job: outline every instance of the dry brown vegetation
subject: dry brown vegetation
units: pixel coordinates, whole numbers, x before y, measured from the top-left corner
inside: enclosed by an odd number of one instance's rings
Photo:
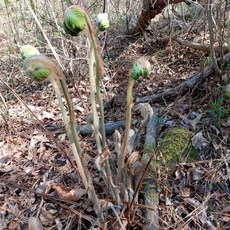
[[[19,53],[20,47],[25,44],[31,44],[54,60],[56,55],[66,76],[69,91],[73,100],[78,127],[92,124],[88,71],[88,61],[89,45],[84,35],[74,38],[65,34],[62,25],[64,11],[70,5],[69,1],[58,1],[54,0],[44,1],[11,1],[0,1],[0,225],[1,229],[122,229],[117,220],[121,221],[124,229],[230,229],[230,106],[229,17],[229,6],[227,1],[201,1],[189,1],[189,5],[184,4],[168,6],[152,20],[148,28],[139,36],[127,35],[127,30],[134,27],[141,12],[142,4],[129,1],[76,1],[85,6],[93,18],[104,10],[109,13],[110,21],[109,31],[99,34],[101,53],[106,71],[106,75],[101,84],[105,109],[106,121],[125,121],[126,103],[125,99],[129,72],[134,60],[145,55],[151,63],[151,72],[149,77],[138,81],[133,88],[134,103],[132,129],[137,132],[143,118],[137,107],[142,102],[146,102],[156,109],[157,120],[156,135],[156,147],[152,161],[158,166],[153,175],[146,174],[145,177],[153,180],[157,198],[152,206],[146,203],[146,193],[141,187],[138,199],[129,213],[125,213],[125,208],[129,201],[117,207],[109,193],[105,182],[94,165],[97,152],[94,136],[90,134],[81,136],[81,141],[88,167],[105,216],[105,221],[98,220],[92,202],[88,197],[77,170],[68,159],[74,161],[65,132],[62,127],[62,120],[55,93],[49,83],[36,84],[27,77],[22,66],[22,59]],[[191,161],[178,161],[168,164],[160,164],[164,159],[161,144],[168,131],[175,127],[188,129],[191,133],[191,144],[197,152],[197,157]],[[107,144],[116,165],[116,145],[114,135],[107,136]],[[147,130],[143,130],[135,149],[142,155]],[[117,208],[118,217],[107,207],[111,206]],[[186,80],[191,83],[191,77],[196,80],[191,84],[185,84]],[[122,136],[124,129],[123,124],[119,129]]]

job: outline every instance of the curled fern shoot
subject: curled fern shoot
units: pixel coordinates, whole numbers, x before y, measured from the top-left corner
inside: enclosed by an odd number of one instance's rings
[[[23,59],[24,59],[31,56],[35,55],[39,55],[40,53],[34,46],[30,45],[23,45],[20,49],[20,53]]]
[[[85,14],[83,10],[79,7],[74,6],[70,6],[70,7],[66,9],[64,16],[64,20],[63,25],[65,32],[71,35],[72,36],[78,36],[80,32],[81,32],[86,28],[87,22],[86,24]]]
[[[143,71],[143,70],[140,64],[139,63],[135,63],[132,69],[131,70],[130,77],[135,80],[138,80],[141,75],[142,77]]]
[[[86,35],[89,40],[90,44],[90,51],[89,66],[90,84],[91,98],[93,118],[94,133],[95,135],[98,151],[99,154],[102,154],[107,148],[105,131],[104,116],[104,110],[102,96],[101,97],[100,80],[105,76],[105,72],[100,54],[99,43],[96,34],[96,32],[91,19],[86,9],[78,5],[74,5],[66,9],[64,20],[64,26],[73,33],[79,34],[79,26],[71,26],[79,24],[78,18],[72,15],[73,12],[83,12],[84,14],[86,25]],[[95,58],[96,76],[96,92],[98,100],[100,116],[100,122],[102,138],[102,144],[99,135],[99,122],[96,107],[94,79],[94,60]],[[106,170],[107,176],[111,175],[112,175],[110,171],[110,168],[108,160],[106,160]],[[112,177],[110,176],[109,182],[111,188],[114,188],[113,184]],[[114,197],[117,197],[115,190],[113,189],[112,193],[114,194]],[[82,17],[81,19],[82,23],[84,21]],[[105,29],[108,25],[108,23],[104,27]]]
[[[47,57],[44,55],[34,55],[27,57],[24,61],[24,68],[28,76],[33,80],[39,82],[41,82],[52,77],[59,78],[63,76],[63,75],[60,69],[57,65],[57,64],[52,61]]]
[[[146,57],[140,57],[134,64],[132,68],[130,73],[130,77],[134,79],[134,80],[138,80],[140,76],[148,76],[150,72],[150,63],[147,59]]]
[[[29,57],[24,60],[24,68],[28,76],[34,80],[40,82],[49,79],[52,84],[58,99],[60,108],[62,113],[63,120],[70,143],[73,154],[76,160],[79,172],[85,187],[88,191],[88,195],[92,200],[96,208],[98,214],[101,216],[101,211],[98,203],[98,199],[87,169],[85,159],[80,156],[81,152],[82,153],[76,126],[75,122],[75,118],[72,101],[68,92],[66,83],[64,75],[58,65],[47,57],[43,55],[36,55]],[[63,92],[67,104],[69,115],[68,116],[63,103],[62,98],[62,94]]]
[[[133,99],[132,92],[135,81],[139,79],[142,76],[147,76],[150,72],[150,64],[146,57],[139,57],[141,58],[137,59],[132,68],[130,71],[127,92],[127,96],[126,100],[127,100],[126,121],[124,140],[122,144],[120,157],[118,160],[118,167],[117,182],[118,186],[121,182],[122,174],[124,168],[124,164],[127,153],[127,148],[129,144],[129,136],[131,125],[131,117],[132,113]]]
[[[97,26],[99,31],[104,31],[108,29],[109,28],[109,24],[108,15],[107,13],[101,13],[97,15],[96,22]]]

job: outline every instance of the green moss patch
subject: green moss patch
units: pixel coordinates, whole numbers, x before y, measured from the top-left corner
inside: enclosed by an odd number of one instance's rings
[[[192,147],[191,142],[190,140],[193,133],[189,130],[184,128],[171,128],[166,134],[163,138],[161,143],[160,146],[160,150],[162,154],[162,161],[163,165],[168,166],[172,166],[175,164],[185,162],[190,162],[196,159],[197,158],[197,154],[196,150]]]

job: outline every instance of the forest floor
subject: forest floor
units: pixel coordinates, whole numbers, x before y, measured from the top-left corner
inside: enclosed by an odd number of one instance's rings
[[[179,92],[176,96],[149,103],[157,108],[157,115],[160,121],[157,133],[157,146],[159,146],[165,133],[172,128],[176,127],[187,128],[192,131],[194,139],[193,145],[199,153],[199,158],[191,162],[179,162],[170,167],[161,167],[157,173],[157,185],[159,193],[159,203],[158,208],[160,229],[230,229],[230,157],[230,117],[225,111],[230,105],[230,99],[224,97],[224,80],[213,74],[187,92]],[[8,87],[1,82],[1,93],[6,103],[1,105],[0,131],[0,229],[27,229],[28,218],[32,216],[37,217],[45,229],[87,229],[96,219],[92,204],[88,199],[85,191],[79,189],[75,190],[79,199],[75,201],[68,200],[64,194],[75,188],[84,188],[79,175],[68,161],[65,154],[72,157],[65,132],[58,130],[52,132],[55,138],[65,153],[59,151],[56,145],[25,106],[19,101]],[[183,82],[195,73],[202,73],[205,67],[211,64],[209,57],[204,52],[181,46],[174,42],[164,45],[152,43],[142,38],[132,39],[126,36],[115,37],[108,33],[108,39],[103,51],[105,59],[106,77],[103,81],[106,121],[125,120],[126,102],[126,93],[129,71],[132,64],[137,58],[144,55],[148,58],[151,64],[151,72],[148,78],[140,79],[135,83],[133,92],[134,100],[139,97],[161,93]],[[50,84],[46,83],[38,85],[29,81],[22,69],[21,59],[16,62],[8,60],[2,62],[0,77],[13,88],[16,93],[45,125],[58,125],[62,123],[57,100]],[[79,127],[89,122],[91,110],[90,105],[88,79],[83,69],[77,80],[68,79],[68,85],[73,101]],[[81,143],[89,163],[89,167],[97,192],[101,199],[105,199],[107,195],[96,171],[93,160],[97,152],[93,135],[81,136]],[[145,210],[139,207],[136,213],[135,223],[131,229],[142,229],[144,222],[143,214]],[[132,128],[136,129],[142,118],[139,112],[135,111],[133,115]],[[113,134],[107,137],[108,146],[113,153],[114,147]],[[139,144],[138,149],[142,152],[143,144]],[[144,135],[141,143],[144,143]],[[139,104],[135,102],[134,107]]]

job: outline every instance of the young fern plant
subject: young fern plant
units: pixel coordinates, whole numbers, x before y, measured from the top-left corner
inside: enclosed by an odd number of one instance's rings
[[[31,45],[23,45],[20,49],[20,53],[23,59],[23,60],[28,57],[35,55],[39,55],[40,53],[38,50],[38,49]]]
[[[97,35],[100,32],[106,31],[109,27],[109,25],[108,14],[106,13],[99,13],[96,18],[97,31]]]
[[[87,11],[82,7],[78,5],[73,5],[66,9],[64,16],[64,20],[63,27],[66,33],[75,36],[79,35],[81,31],[86,30],[86,35],[89,40],[90,44],[90,68],[93,68],[92,59],[95,57],[96,69],[96,92],[98,100],[100,116],[100,120],[102,139],[102,143],[103,151],[106,146],[105,124],[104,119],[104,110],[100,87],[100,80],[104,77],[105,73],[102,60],[100,54],[97,36],[93,24]],[[94,88],[93,69],[90,69],[90,81],[93,81],[90,88],[91,92],[92,110],[94,119],[94,129],[95,135],[98,135],[98,126],[99,122],[94,108],[97,105],[93,105],[95,100],[96,99],[92,99],[94,96]],[[103,31],[109,27],[109,22],[106,16],[102,16],[97,17],[98,31]]]
[[[83,8],[77,5],[73,5],[66,9],[64,16],[64,21],[63,25],[65,32],[73,36],[78,36],[81,31],[85,30],[88,39],[90,44],[89,61],[89,71],[91,106],[92,106],[93,120],[94,132],[98,151],[98,155],[95,161],[95,164],[100,172],[101,172],[108,185],[111,189],[112,197],[120,204],[120,199],[118,193],[117,195],[116,187],[113,182],[109,161],[109,151],[106,142],[105,126],[104,117],[104,109],[100,86],[100,80],[104,77],[105,73],[102,60],[100,54],[97,36],[93,24],[87,11]],[[100,14],[97,18],[98,32],[106,30],[109,26],[108,15],[104,14]],[[102,144],[100,140],[99,129],[99,121],[96,107],[96,103],[94,91],[95,91],[94,68],[94,60],[95,58],[96,74],[96,92],[98,100],[100,116],[100,120],[102,139]]]
[[[81,156],[82,152],[77,132],[75,120],[75,116],[71,99],[66,86],[65,77],[63,73],[57,64],[50,59],[44,55],[35,55],[37,54],[31,56],[27,56],[24,62],[24,68],[28,76],[32,79],[38,82],[42,82],[48,79],[51,83],[54,89],[57,96],[64,123],[68,137],[70,141],[71,148],[77,164],[80,176],[81,176],[83,183],[86,189],[88,189],[88,194],[93,202],[98,215],[102,217],[102,215],[98,199],[89,174],[84,157]],[[63,92],[67,104],[69,115],[68,116],[64,105],[62,99],[62,94]],[[21,52],[25,51],[22,48]]]
[[[126,100],[127,100],[126,121],[124,140],[121,147],[121,152],[120,156],[118,160],[118,166],[117,181],[116,179],[117,185],[120,185],[122,177],[122,172],[124,171],[125,159],[127,155],[127,148],[129,144],[129,137],[131,126],[131,117],[132,113],[133,99],[132,92],[135,81],[136,81],[142,76],[148,76],[150,72],[150,62],[144,57],[139,57],[141,58],[137,59],[132,68],[130,72],[129,77],[127,92],[127,96]]]

